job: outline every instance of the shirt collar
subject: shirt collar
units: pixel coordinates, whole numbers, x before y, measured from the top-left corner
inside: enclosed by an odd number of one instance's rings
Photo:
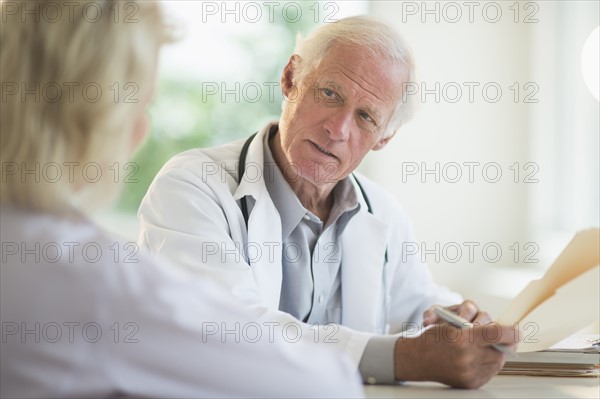
[[[285,240],[302,220],[305,215],[312,215],[301,203],[284,176],[281,170],[275,161],[269,145],[269,140],[271,136],[277,132],[275,125],[265,137],[263,142],[264,154],[264,178],[266,187],[273,202],[280,215],[282,226],[282,239]],[[348,213],[347,217],[344,217],[344,227],[347,222],[360,208],[357,197],[356,190],[349,177],[347,177],[337,183],[333,191],[334,199],[333,207],[329,217],[329,220],[325,222],[325,227],[335,222],[343,215]]]
[[[333,191],[334,199],[334,203],[327,222],[325,228],[330,224],[337,223],[338,231],[338,235],[342,232],[350,218],[356,214],[360,209],[355,186],[351,182],[350,177],[346,177],[346,178],[338,182]]]

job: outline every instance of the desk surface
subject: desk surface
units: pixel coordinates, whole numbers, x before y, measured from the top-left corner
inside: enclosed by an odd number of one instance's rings
[[[496,376],[487,384],[477,390],[469,390],[453,389],[437,383],[408,383],[396,386],[365,386],[365,393],[367,398],[545,398],[600,398],[600,378],[566,378],[544,377],[512,376]]]

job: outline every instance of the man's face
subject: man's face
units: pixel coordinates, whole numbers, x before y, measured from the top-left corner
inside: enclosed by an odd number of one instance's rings
[[[283,91],[288,99],[288,103],[282,114],[279,126],[281,146],[287,161],[293,165],[286,173],[294,172],[317,186],[322,186],[342,180],[354,170],[370,150],[382,148],[390,139],[383,137],[401,95],[403,81],[407,78],[397,63],[383,61],[362,48],[348,45],[334,44],[320,64],[296,87],[292,87],[291,80],[296,72],[291,61],[287,65],[282,78]]]

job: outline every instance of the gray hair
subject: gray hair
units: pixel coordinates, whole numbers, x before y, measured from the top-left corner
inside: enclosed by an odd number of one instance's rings
[[[326,24],[318,28],[305,38],[298,33],[294,53],[301,57],[302,61],[296,65],[296,73],[294,84],[298,84],[312,71],[318,66],[334,43],[343,43],[367,49],[375,55],[383,59],[396,62],[402,65],[403,70],[408,76],[408,82],[415,82],[416,78],[414,59],[411,50],[399,33],[383,22],[375,18],[367,16],[356,16],[342,19],[334,23]],[[409,121],[415,112],[417,101],[416,96],[406,95],[406,90],[404,92],[387,127],[386,136],[392,136],[401,125]]]

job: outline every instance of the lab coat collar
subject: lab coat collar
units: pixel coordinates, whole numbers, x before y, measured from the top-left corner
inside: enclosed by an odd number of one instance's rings
[[[261,195],[266,192],[266,188],[264,178],[264,157],[263,142],[271,127],[276,126],[276,121],[268,124],[258,132],[251,142],[247,154],[244,175],[240,177],[240,182],[234,194],[234,199],[238,200],[246,196],[252,196],[257,203]]]
[[[254,197],[255,203],[249,215],[248,226],[248,241],[245,248],[251,268],[261,296],[265,303],[272,308],[278,309],[282,282],[282,269],[281,220],[279,214],[267,192],[263,172],[264,159],[263,142],[270,129],[275,123],[270,123],[259,131],[250,144],[247,154],[245,172],[234,194],[234,199],[239,200],[246,196]]]

